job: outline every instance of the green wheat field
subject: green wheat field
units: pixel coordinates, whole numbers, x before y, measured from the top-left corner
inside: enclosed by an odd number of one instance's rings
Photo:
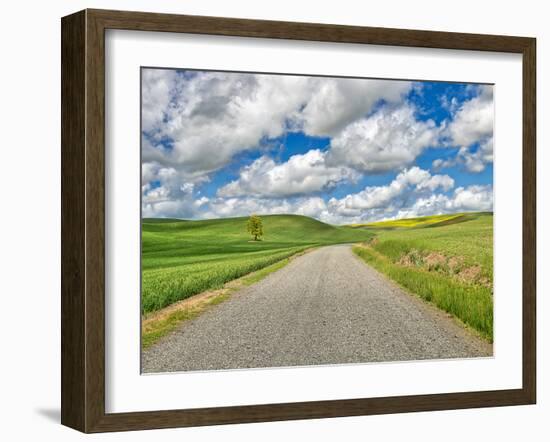
[[[454,316],[487,340],[493,341],[493,213],[463,213],[344,226],[333,226],[304,216],[290,215],[278,215],[262,216],[264,235],[261,241],[252,241],[246,230],[247,217],[196,221],[188,221],[172,219],[143,219],[142,226],[142,314],[153,312],[202,292],[222,287],[225,283],[271,265],[310,248],[333,244],[352,243],[356,255],[408,291]]]

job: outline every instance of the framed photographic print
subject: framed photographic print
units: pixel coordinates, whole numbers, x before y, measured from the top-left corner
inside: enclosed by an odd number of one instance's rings
[[[530,404],[536,399],[535,302],[536,273],[535,40],[531,38],[97,10],[87,10],[62,18],[62,423],[85,432],[97,432]]]

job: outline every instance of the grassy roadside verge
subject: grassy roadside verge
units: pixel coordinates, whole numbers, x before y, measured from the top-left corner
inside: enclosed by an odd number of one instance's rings
[[[180,301],[158,311],[142,316],[142,351],[148,348],[160,339],[170,333],[184,321],[195,318],[208,309],[229,299],[232,294],[243,288],[259,282],[270,274],[284,267],[294,259],[314,249],[310,248],[299,252],[289,257],[287,257],[268,266],[227,283],[220,289],[205,292]]]
[[[493,340],[493,298],[490,288],[479,285],[465,284],[438,273],[428,271],[424,269],[399,265],[386,256],[369,246],[353,246],[353,252],[367,263],[393,280],[406,289],[454,316],[473,329],[490,342]]]

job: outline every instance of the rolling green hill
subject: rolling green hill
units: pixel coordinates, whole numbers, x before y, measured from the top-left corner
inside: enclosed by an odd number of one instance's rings
[[[260,269],[309,248],[324,245],[342,243],[353,243],[369,240],[374,234],[369,231],[329,225],[308,217],[295,215],[271,215],[262,217],[264,236],[262,241],[252,241],[246,230],[247,217],[194,221],[166,219],[143,219],[142,224],[142,313],[154,311],[203,291],[221,287],[224,283]]]
[[[392,220],[375,222],[363,224],[353,224],[348,227],[355,228],[393,229],[433,227],[455,224],[475,219],[482,215],[493,215],[489,212],[476,212],[474,213],[461,213],[436,215],[421,217]]]
[[[477,213],[459,214],[444,221],[428,217],[428,221],[422,223],[420,218],[415,218],[416,225],[412,227],[387,230],[385,224],[380,230],[371,228],[370,231],[376,234],[377,241],[375,246],[376,250],[393,259],[399,259],[402,255],[415,250],[421,253],[437,252],[449,257],[460,257],[464,265],[474,266],[479,265],[481,269],[481,275],[487,278],[492,282],[493,270],[493,213]],[[404,224],[409,220],[397,220]]]
[[[489,212],[480,212],[382,222],[354,228],[358,230],[370,231],[376,235],[374,239],[364,246],[354,248],[354,252],[378,270],[384,273],[407,289],[457,317],[492,341],[493,329],[493,214]]]

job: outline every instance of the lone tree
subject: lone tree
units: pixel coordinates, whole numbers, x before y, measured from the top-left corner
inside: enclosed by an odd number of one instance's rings
[[[254,241],[258,241],[259,237],[263,236],[263,228],[262,221],[260,217],[256,215],[251,215],[247,223],[247,231],[254,237]]]

